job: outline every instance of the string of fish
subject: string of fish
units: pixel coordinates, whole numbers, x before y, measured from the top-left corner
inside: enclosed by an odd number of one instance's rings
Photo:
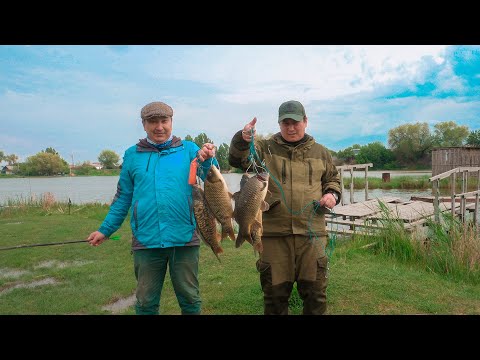
[[[266,165],[264,160],[262,161],[257,154],[254,143],[254,131],[252,127],[251,132],[251,140],[249,148],[249,155],[247,158],[250,164],[246,171],[248,171],[252,165],[254,170],[257,174],[259,173],[258,168],[262,169],[269,174],[270,178],[274,181],[280,191],[282,198],[287,209],[292,215],[300,215],[312,204],[312,208],[308,218],[308,223],[307,228],[309,235],[309,239],[315,244],[319,243],[317,234],[312,229],[313,216],[320,206],[319,201],[313,200],[305,205],[305,206],[298,211],[293,210],[288,206],[283,189],[279,181],[275,178]],[[337,236],[335,231],[333,231],[333,223],[331,226],[325,251],[329,259],[333,253],[336,243]],[[333,209],[329,209],[334,218],[337,217]],[[256,164],[257,159],[261,165]],[[338,229],[338,223],[337,225],[337,231]]]

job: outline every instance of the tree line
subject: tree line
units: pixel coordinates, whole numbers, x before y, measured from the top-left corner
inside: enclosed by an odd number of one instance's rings
[[[3,160],[13,167],[13,174],[21,176],[52,176],[69,174],[70,170],[74,175],[100,175],[106,172],[105,170],[120,169],[120,156],[112,150],[106,149],[101,151],[97,159],[102,166],[102,170],[98,170],[88,161],[83,162],[74,166],[71,170],[69,165],[54,148],[49,147],[36,154],[27,158],[25,162],[17,164],[18,158],[15,154],[7,155],[2,151],[0,151],[0,164]],[[221,170],[230,170],[228,159],[229,146],[223,142],[217,149],[216,156],[220,166]],[[188,135],[184,139],[195,142],[200,147],[207,142],[214,143],[204,132],[195,137]],[[109,171],[108,174],[118,174],[117,173]]]
[[[381,169],[390,170],[406,168],[411,169],[425,169],[431,167],[431,152],[434,147],[469,146],[480,147],[480,130],[470,131],[467,126],[460,126],[451,120],[434,125],[432,133],[426,122],[418,122],[414,124],[403,124],[388,131],[388,148],[379,141],[363,145],[355,144],[337,152],[330,150],[337,165],[350,164],[373,163],[373,169]],[[35,155],[28,157],[24,163],[17,164],[18,158],[15,154],[6,155],[3,151],[0,151],[0,163],[5,162],[9,165],[13,165],[15,174],[25,176],[42,176],[63,175],[70,172],[69,164],[64,160],[54,148],[49,147]],[[119,169],[120,156],[112,150],[105,149],[98,155],[98,161],[104,169]],[[216,150],[216,157],[222,171],[232,170],[228,162],[229,145],[223,142]],[[75,175],[96,175],[101,172],[95,169],[91,163],[87,161],[75,166],[72,170]],[[193,137],[187,134],[184,139],[194,142],[200,147],[206,142],[214,143],[205,132]],[[269,138],[272,134],[263,135],[257,134],[256,139]]]
[[[343,150],[337,152],[331,151],[338,165],[345,164],[352,164],[373,163],[373,169],[382,169],[389,170],[406,168],[411,169],[422,169],[431,168],[431,153],[433,148],[438,147],[448,147],[465,146],[480,147],[480,130],[470,131],[467,126],[460,126],[451,120],[434,125],[432,133],[427,122],[418,122],[414,124],[405,124],[391,129],[388,133],[388,144],[389,148],[387,148],[380,142],[373,142],[363,146],[356,144]]]

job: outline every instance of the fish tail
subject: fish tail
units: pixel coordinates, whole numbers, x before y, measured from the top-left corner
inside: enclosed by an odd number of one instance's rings
[[[240,247],[245,240],[241,234],[239,233],[237,236],[235,243],[235,247],[238,248]]]
[[[222,263],[222,262],[219,256],[217,255],[223,253],[223,249],[222,248],[218,248],[220,249],[216,251],[214,249],[214,254],[220,263]]]
[[[235,247],[238,248],[242,245],[245,240],[246,240],[251,243],[253,242],[253,241],[249,232],[245,232],[241,230],[240,229],[235,242]]]

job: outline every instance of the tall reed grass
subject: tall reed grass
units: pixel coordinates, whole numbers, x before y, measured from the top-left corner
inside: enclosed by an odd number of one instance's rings
[[[420,176],[404,176],[392,177],[389,182],[383,182],[382,178],[372,177],[368,177],[368,187],[371,189],[417,189],[424,190],[432,188],[432,184],[429,180],[429,176],[425,175]],[[365,189],[365,178],[354,178],[354,189]],[[468,191],[472,191],[478,189],[478,179],[471,177],[468,182]],[[450,179],[442,179],[440,182],[440,188],[445,189],[451,189]],[[351,179],[350,177],[344,175],[344,187],[348,189],[350,187]],[[461,189],[461,179],[456,179],[456,188]]]
[[[440,213],[440,222],[436,222],[430,218],[425,219],[426,232],[417,232],[415,237],[404,228],[403,222],[392,213],[385,204],[379,201],[382,214],[381,222],[383,227],[375,232],[371,230],[368,234],[358,236],[375,244],[372,248],[374,252],[393,257],[403,262],[418,263],[429,271],[459,280],[468,281],[480,285],[480,250],[479,225],[469,221],[463,222],[448,213]]]

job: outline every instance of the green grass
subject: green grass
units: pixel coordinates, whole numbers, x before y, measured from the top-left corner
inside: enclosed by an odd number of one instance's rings
[[[127,220],[115,235],[121,235],[118,241],[110,240],[98,247],[91,247],[86,243],[28,248],[0,251],[0,314],[111,314],[101,307],[134,294],[136,284],[133,269],[133,260],[130,250],[131,231]],[[327,314],[480,314],[480,286],[469,278],[430,270],[421,262],[412,257],[407,261],[388,252],[362,246],[372,241],[371,237],[357,240],[338,239],[330,260]],[[263,314],[262,293],[258,274],[255,267],[256,257],[251,246],[245,242],[238,250],[230,239],[222,242],[224,252],[219,263],[211,250],[202,243],[200,250],[200,288],[203,301],[203,314]],[[73,205],[69,216],[65,204],[50,204],[40,203],[35,207],[24,206],[0,208],[0,247],[29,244],[85,239],[89,233],[97,229],[109,209],[107,205]],[[170,280],[167,274],[160,306],[160,314],[181,314]],[[43,279],[54,279],[57,284],[26,288],[19,288],[1,293],[17,284],[39,281]],[[290,312],[295,315],[302,313],[302,304],[295,287],[290,300]],[[134,307],[129,307],[120,314],[134,314]],[[51,267],[37,267],[50,261],[55,261]],[[16,277],[10,274],[14,271],[27,271]]]

